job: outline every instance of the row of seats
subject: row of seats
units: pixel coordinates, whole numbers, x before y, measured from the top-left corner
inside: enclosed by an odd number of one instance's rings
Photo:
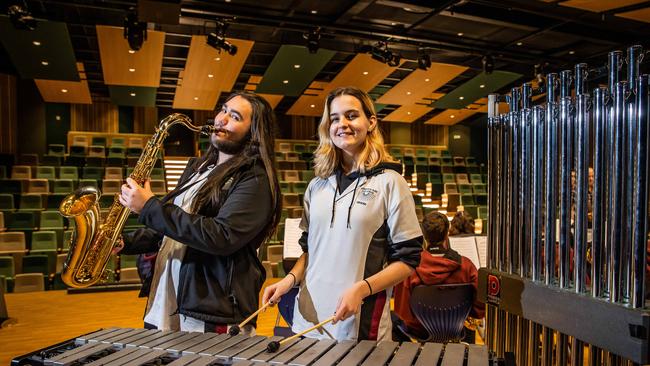
[[[65,285],[61,279],[62,266],[68,255],[64,253],[51,255],[45,254],[33,254],[27,255],[6,255],[0,256],[0,281],[8,292],[23,292],[56,289],[66,289]],[[112,255],[107,265],[107,274],[106,278],[108,283],[141,283],[136,266],[136,256],[126,255]]]
[[[75,181],[80,178],[100,180],[105,179],[123,179],[127,176],[130,176],[133,171],[131,167],[125,169],[121,167],[83,167],[80,169],[75,166],[62,166],[58,167],[52,166],[38,166],[14,165],[11,169],[10,179],[16,180],[21,179],[27,180],[32,179],[46,179],[50,180],[61,179],[67,179]],[[164,168],[152,168],[151,178],[155,180],[164,180]],[[5,166],[0,166],[0,179],[7,179]]]
[[[72,137],[71,146],[87,146],[120,147],[131,148],[135,147],[143,149],[145,141],[142,137],[115,137],[109,138],[102,136],[91,136],[76,134]]]

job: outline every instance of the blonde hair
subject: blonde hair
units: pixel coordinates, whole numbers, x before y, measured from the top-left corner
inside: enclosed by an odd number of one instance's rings
[[[340,87],[331,91],[327,96],[322,118],[318,127],[319,145],[315,152],[314,163],[315,175],[324,179],[332,175],[337,168],[341,165],[341,150],[335,146],[330,137],[329,129],[331,125],[330,114],[330,109],[332,101],[337,97],[344,95],[349,95],[354,97],[359,100],[363,108],[363,112],[368,119],[376,115],[373,102],[369,95],[365,92],[355,87]],[[380,130],[377,125],[376,127],[368,131],[364,145],[359,158],[355,163],[353,169],[363,173],[373,168],[382,162],[397,162],[387,151],[384,145],[384,140]]]

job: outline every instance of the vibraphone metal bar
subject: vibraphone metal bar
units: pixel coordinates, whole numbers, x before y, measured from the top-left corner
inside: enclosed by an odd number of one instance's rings
[[[607,87],[596,87],[591,95],[587,92],[590,72],[587,64],[579,63],[574,69],[546,75],[544,105],[531,106],[531,84],[512,89],[509,96],[490,95],[488,99],[489,160],[488,175],[489,222],[488,227],[488,269],[480,270],[479,297],[487,303],[487,345],[499,356],[514,350],[520,365],[583,365],[587,360],[590,365],[613,365],[650,362],[650,314],[645,307],[646,248],[648,237],[648,164],[650,89],[650,76],[639,74],[644,51],[640,46],[631,46],[626,52],[614,51],[608,54]],[[510,109],[508,113],[499,114],[498,100],[508,100]],[[593,193],[590,189],[590,167],[593,167]]]
[[[79,365],[108,366],[126,365],[131,366],[144,365],[193,366],[216,365],[289,365],[296,366],[359,365],[424,366],[439,364],[449,366],[475,365],[480,366],[497,365],[497,359],[492,360],[487,347],[478,345],[423,343],[409,343],[362,341],[357,343],[350,341],[337,342],[333,340],[297,339],[290,343],[283,345],[277,353],[266,352],[268,343],[282,337],[245,336],[241,335],[233,336],[208,333],[169,332],[154,330],[119,328],[107,328],[40,351],[13,359],[12,365],[34,365],[57,366]]]

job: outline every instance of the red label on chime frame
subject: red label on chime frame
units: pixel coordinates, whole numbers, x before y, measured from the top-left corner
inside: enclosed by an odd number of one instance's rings
[[[500,303],[500,280],[497,276],[493,275],[488,275],[487,282],[487,302],[497,305]]]

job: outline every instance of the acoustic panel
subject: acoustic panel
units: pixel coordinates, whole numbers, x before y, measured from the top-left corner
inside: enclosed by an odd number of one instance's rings
[[[613,9],[624,7],[641,3],[647,0],[582,0],[570,0],[559,3],[560,5],[577,8],[594,12],[602,12],[607,11]]]
[[[35,83],[42,97],[45,102],[58,103],[91,104],[92,100],[89,89],[83,65],[82,63],[77,63],[77,65],[80,81],[49,80],[43,79],[34,79]]]
[[[621,13],[616,14],[616,16],[622,17],[628,19],[629,19],[650,23],[650,6],[649,8],[645,8],[627,12]]]
[[[151,87],[158,88],[160,81],[165,34],[159,31],[147,30],[147,37],[139,51],[131,51],[128,42],[124,37],[124,28],[117,27],[97,25],[96,28],[104,81],[108,85],[121,85]]]
[[[454,109],[446,109],[436,115],[430,119],[424,122],[424,124],[447,125],[453,125],[479,112],[478,110],[470,109],[462,109],[458,110]]]
[[[376,101],[380,103],[400,105],[408,105],[416,103],[421,99],[429,96],[438,89],[468,69],[468,67],[450,64],[434,63],[426,70],[416,69],[405,78],[384,94]]]
[[[383,121],[390,122],[396,122],[411,123],[424,115],[434,109],[426,105],[418,104],[410,104],[408,105],[404,105],[398,108],[382,119]]]
[[[155,106],[157,88],[147,87],[124,86],[110,85],[108,87],[111,100],[115,105],[128,106],[134,106],[151,107]]]
[[[471,79],[449,93],[434,102],[431,106],[435,108],[444,109],[461,109],[477,100],[493,92],[498,90],[520,78],[522,75],[517,73],[502,71],[494,71],[490,74],[482,73]]]
[[[282,45],[266,70],[264,75],[256,90],[261,93],[272,94],[280,94],[288,96],[300,96],[303,91],[307,88],[316,76],[335,54],[335,51],[320,49],[315,53],[310,53],[306,47],[294,45]]]
[[[21,77],[25,79],[41,79],[56,80],[79,81],[79,76],[77,71],[75,54],[70,39],[66,23],[39,20],[36,29],[32,31],[26,30],[19,30],[15,28],[8,17],[3,15],[0,19],[0,39],[10,58],[13,65]]]

